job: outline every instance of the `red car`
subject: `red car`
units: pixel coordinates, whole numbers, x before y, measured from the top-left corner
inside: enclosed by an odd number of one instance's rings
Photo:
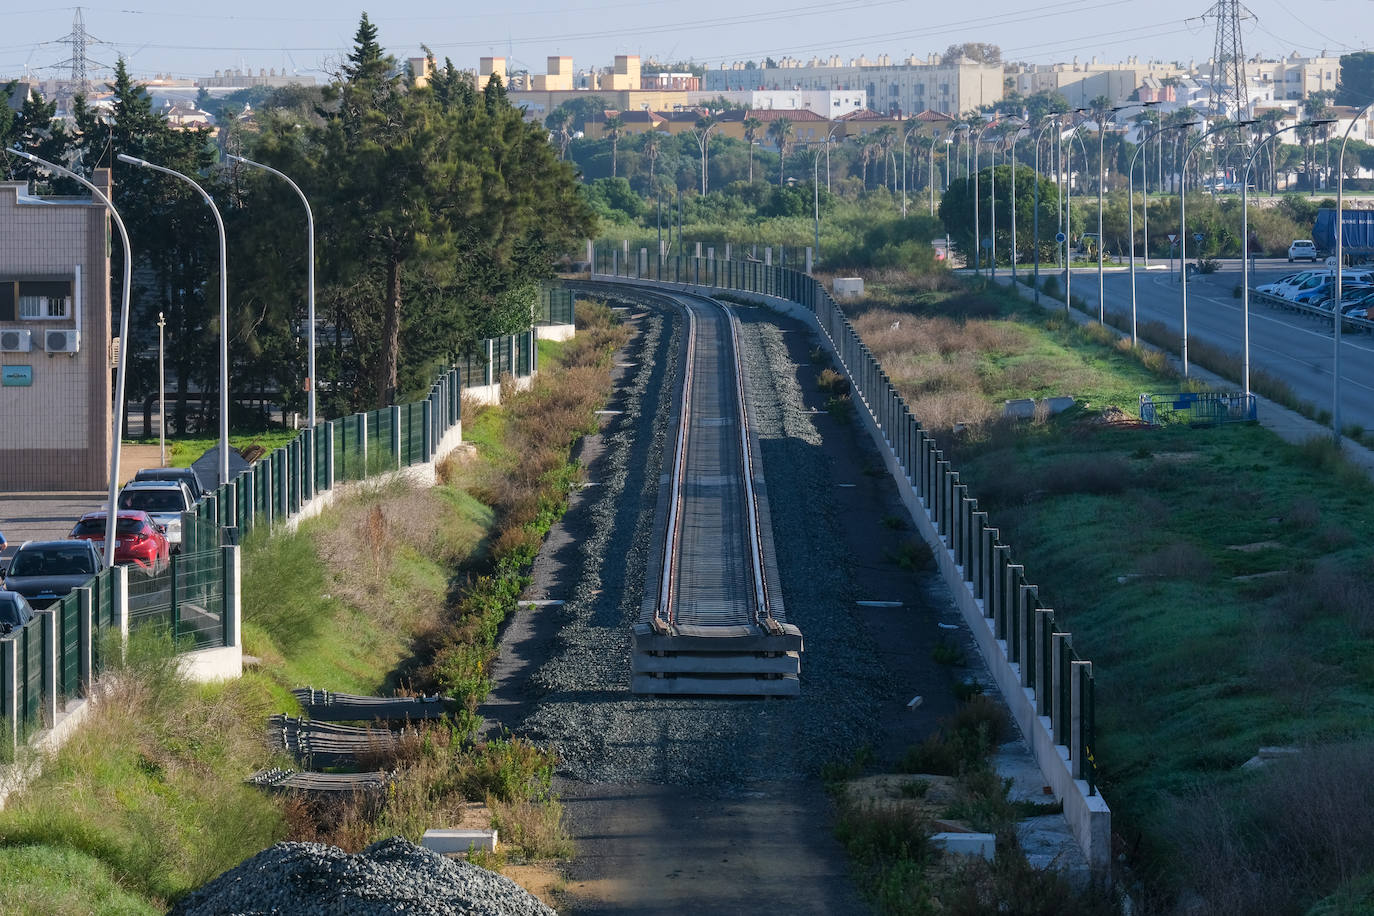
[[[166,537],[146,512],[139,510],[120,510],[117,514],[115,564],[134,564],[150,574],[157,574],[169,565],[170,547]],[[100,511],[84,514],[68,537],[74,539],[92,540],[102,552],[107,528],[107,512]]]

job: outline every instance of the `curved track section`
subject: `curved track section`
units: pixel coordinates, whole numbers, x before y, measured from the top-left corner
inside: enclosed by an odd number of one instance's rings
[[[681,293],[599,282],[578,286],[613,299],[671,305],[685,314],[684,355],[675,417],[669,423],[672,458],[660,487],[650,574],[639,620],[632,633],[634,692],[661,694],[798,695],[802,638],[799,630],[786,622],[778,582],[759,449],[751,431],[743,375],[738,361],[737,324],[732,311],[714,299]]]

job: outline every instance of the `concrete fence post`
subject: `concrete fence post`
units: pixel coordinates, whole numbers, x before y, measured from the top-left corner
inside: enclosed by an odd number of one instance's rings
[[[1036,610],[1036,649],[1037,653],[1035,675],[1036,710],[1038,715],[1047,717],[1052,714],[1052,681],[1054,616],[1052,609],[1041,608]]]
[[[276,516],[283,520],[287,519],[291,513],[290,499],[291,485],[291,466],[289,449],[283,448],[275,451],[279,466],[277,473],[275,492],[277,500]]]
[[[989,571],[992,545],[995,530],[988,527],[988,516],[986,512],[979,511],[974,514],[974,522],[977,539],[975,551],[975,576],[973,581],[975,598],[983,600],[986,606],[990,590],[989,585]]]
[[[112,629],[117,629],[120,635],[121,644],[126,641],[129,634],[129,604],[128,565],[117,565],[110,570],[111,605],[113,618]]]
[[[236,545],[227,545],[220,548],[224,580],[222,608],[223,642],[226,647],[240,646],[242,613],[241,590],[242,573],[240,548]]]
[[[1006,569],[1010,559],[1010,547],[995,542],[992,549],[992,557],[990,574],[988,582],[988,597],[985,601],[985,617],[990,618],[994,617],[998,609],[1005,604],[1005,596],[1007,577]],[[995,533],[999,529],[990,529]]]
[[[732,258],[732,246],[730,242],[726,242],[724,248],[724,259],[729,262]]]
[[[949,500],[949,489],[951,485],[949,469],[949,463],[943,459],[941,453],[937,451],[936,490],[936,520],[938,535],[948,538],[949,530],[947,508]]]
[[[698,240],[695,244],[694,254],[695,258],[700,259],[702,256],[702,243]]]
[[[41,719],[44,727],[50,728],[56,723],[57,709],[57,674],[58,656],[56,614],[55,608],[61,604],[38,611],[34,614],[41,623],[43,670],[42,674]]]
[[[394,404],[389,407],[389,417],[391,433],[391,449],[395,467],[399,469],[402,465],[401,434],[401,415],[399,406]]]
[[[813,251],[812,246],[806,246],[805,251],[805,271],[809,276],[813,271]]]
[[[976,555],[978,532],[975,522],[975,513],[977,509],[977,502],[975,498],[968,496],[968,488],[965,484],[962,489],[961,511],[962,515],[961,522],[962,528],[961,533],[962,545],[965,561],[963,566],[965,582],[972,584],[975,573]]]
[[[368,444],[367,413],[358,413],[359,421],[358,425],[360,436],[361,468],[355,479],[361,480],[367,476],[368,462]],[[486,371],[490,376],[490,341],[488,341],[488,361],[486,365]]]
[[[1071,664],[1070,739],[1070,750],[1071,772],[1074,779],[1086,778],[1084,765],[1086,756],[1085,747],[1086,737],[1085,720],[1087,683],[1092,671],[1091,661],[1074,660]]]
[[[773,262],[772,253],[772,246],[766,246],[764,250],[764,265],[767,267],[771,267]]]
[[[1051,675],[1049,683],[1051,688],[1051,718],[1055,745],[1068,745],[1068,711],[1067,706],[1069,683],[1069,663],[1071,655],[1070,633],[1054,632],[1051,636]]]
[[[78,597],[78,637],[77,641],[78,659],[78,681],[82,696],[88,695],[94,668],[94,640],[96,631],[94,615],[93,591],[88,587],[74,589]]]
[[[1038,585],[1021,585],[1016,604],[1006,616],[1004,637],[1007,641],[1010,661],[1019,663],[1023,656],[1021,652],[1022,629],[1021,621],[1027,617],[1031,609],[1038,606]]]
[[[0,640],[0,653],[3,653],[3,667],[4,681],[3,686],[4,706],[3,713],[7,725],[5,738],[12,752],[17,749],[20,730],[19,725],[19,705],[18,646],[16,638],[10,637]]]
[[[1017,656],[1016,660],[1020,667],[1020,683],[1022,687],[1030,687],[1033,676],[1035,653],[1035,616],[1038,609],[1038,590],[1034,601],[1028,600],[1018,608],[1015,627]]]
[[[326,462],[325,481],[325,489],[329,490],[334,487],[336,479],[336,450],[334,446],[336,433],[334,421],[326,421],[325,426],[328,445],[325,457]]]
[[[639,256],[636,274],[639,277],[643,277],[648,271],[648,264],[647,247],[641,247],[639,250]]]
[[[1021,564],[1008,563],[1005,567],[1001,593],[998,603],[996,616],[994,618],[994,638],[1003,638],[1005,617],[1017,607],[1021,584],[1024,580],[1024,568]]]

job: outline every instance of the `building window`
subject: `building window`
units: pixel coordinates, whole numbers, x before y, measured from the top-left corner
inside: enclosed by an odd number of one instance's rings
[[[5,312],[13,312],[17,303],[17,316],[22,319],[34,319],[69,318],[72,314],[72,284],[68,281],[0,281],[0,287],[6,288],[0,295],[0,321],[6,318]]]

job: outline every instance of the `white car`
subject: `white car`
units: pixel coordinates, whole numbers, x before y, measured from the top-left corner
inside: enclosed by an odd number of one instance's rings
[[[1306,259],[1316,263],[1321,259],[1313,240],[1294,240],[1290,246],[1288,252],[1288,261],[1292,262],[1298,259]]]

